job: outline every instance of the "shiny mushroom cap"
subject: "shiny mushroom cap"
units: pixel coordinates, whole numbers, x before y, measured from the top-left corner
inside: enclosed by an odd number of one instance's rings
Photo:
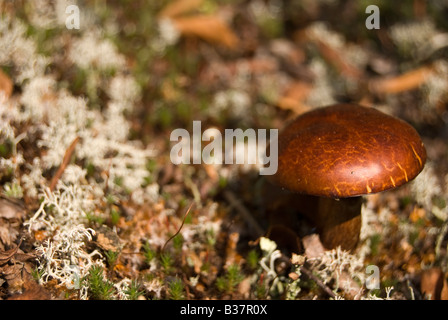
[[[300,116],[286,127],[279,135],[278,146],[278,169],[276,174],[270,177],[274,183],[294,192],[318,196],[337,198],[350,197],[379,192],[402,185],[416,177],[423,168],[426,160],[426,150],[417,131],[404,121],[374,109],[352,104],[339,104],[331,106],[315,109]]]

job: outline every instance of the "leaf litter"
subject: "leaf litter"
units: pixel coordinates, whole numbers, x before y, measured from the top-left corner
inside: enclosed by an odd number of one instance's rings
[[[38,16],[32,3],[28,9],[22,2],[1,4],[5,16],[0,25],[1,66],[0,81],[0,166],[1,170],[0,227],[0,299],[126,299],[446,299],[447,260],[448,178],[446,131],[447,84],[446,45],[446,23],[430,4],[399,11],[396,4],[381,6],[381,17],[401,12],[377,31],[367,32],[364,25],[365,12],[357,1],[318,1],[306,7],[299,1],[213,1],[179,0],[150,3],[135,1],[128,9],[113,1],[104,6],[88,0],[80,9],[86,14],[81,30],[72,32],[66,28],[63,6],[50,6]],[[413,124],[423,136],[430,160],[426,170],[410,185],[392,192],[366,197],[363,209],[363,228],[357,252],[324,251],[313,226],[296,212],[297,197],[274,188],[257,174],[257,166],[209,165],[204,164],[176,166],[170,162],[169,132],[178,127],[189,129],[193,120],[200,120],[215,128],[282,128],[287,121],[308,110],[337,101],[353,101],[398,115]],[[377,265],[380,271],[380,290],[366,289],[366,265]],[[99,295],[91,285],[95,281],[106,288],[105,295]],[[346,20],[334,17],[334,11],[351,18]],[[414,39],[405,32],[412,29]]]

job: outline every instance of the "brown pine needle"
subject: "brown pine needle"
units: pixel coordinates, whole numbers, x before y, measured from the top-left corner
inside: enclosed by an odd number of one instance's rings
[[[56,186],[57,183],[60,178],[68,165],[70,161],[70,159],[80,138],[81,137],[77,136],[70,145],[66,151],[62,162],[56,173],[53,177],[50,183],[50,191],[53,191]]]
[[[362,72],[355,66],[351,64],[345,60],[342,54],[322,41],[318,40],[317,39],[316,43],[319,50],[325,60],[332,64],[343,74],[348,77],[355,79],[360,79],[362,76]]]
[[[430,66],[424,66],[417,69],[409,71],[398,76],[384,79],[374,80],[370,83],[369,88],[371,92],[377,93],[388,94],[392,94],[415,89],[422,85],[428,78],[433,71],[433,68]]]
[[[336,294],[326,285],[316,276],[308,269],[304,266],[303,266],[299,269],[304,273],[311,279],[328,295],[332,298],[336,298]]]
[[[159,18],[173,18],[190,12],[195,10],[199,8],[203,1],[204,0],[178,0],[169,4],[165,7],[162,10],[159,14]]]
[[[185,222],[188,215],[194,204],[194,202],[193,201],[187,210],[185,214],[181,225],[174,235],[169,238],[165,243],[163,246],[161,251],[163,252],[164,251],[167,244],[175,237],[179,234]]]
[[[230,49],[234,49],[238,45],[239,39],[226,23],[217,17],[210,15],[194,15],[196,16],[180,17],[173,19],[173,23],[182,35],[189,37],[197,37],[214,44],[222,45]]]
[[[0,95],[2,95],[3,93],[4,98],[8,99],[11,95],[13,90],[13,83],[10,77],[0,69]]]

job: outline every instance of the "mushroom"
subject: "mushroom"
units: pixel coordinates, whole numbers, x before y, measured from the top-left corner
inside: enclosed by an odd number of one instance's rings
[[[314,222],[324,247],[330,249],[340,246],[343,250],[353,250],[358,243],[361,226],[361,216],[362,196],[398,187],[410,181],[420,173],[426,163],[426,151],[420,136],[412,126],[402,120],[374,109],[353,104],[338,104],[330,106],[318,108],[301,115],[292,122],[280,133],[278,141],[278,171],[269,177],[271,182],[295,193],[310,195],[316,201],[315,210],[303,213]]]

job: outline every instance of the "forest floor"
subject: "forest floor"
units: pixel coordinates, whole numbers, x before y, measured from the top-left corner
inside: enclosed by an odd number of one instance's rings
[[[377,1],[184,0],[172,1],[30,1],[0,1],[0,294],[0,299],[318,299],[448,299],[448,112],[448,38],[448,2],[417,0],[405,2]],[[271,184],[266,177],[259,174],[260,164],[173,164],[172,147],[178,140],[171,137],[173,131],[193,133],[193,121],[200,121],[201,133],[208,129],[223,133],[228,129],[282,129],[288,121],[309,110],[345,101],[375,108],[409,122],[421,136],[427,152],[426,166],[416,179],[397,189],[365,196],[362,211],[362,227],[359,243],[353,251],[323,249],[314,225],[301,216],[297,196]],[[244,152],[253,141],[241,142],[236,152]]]

